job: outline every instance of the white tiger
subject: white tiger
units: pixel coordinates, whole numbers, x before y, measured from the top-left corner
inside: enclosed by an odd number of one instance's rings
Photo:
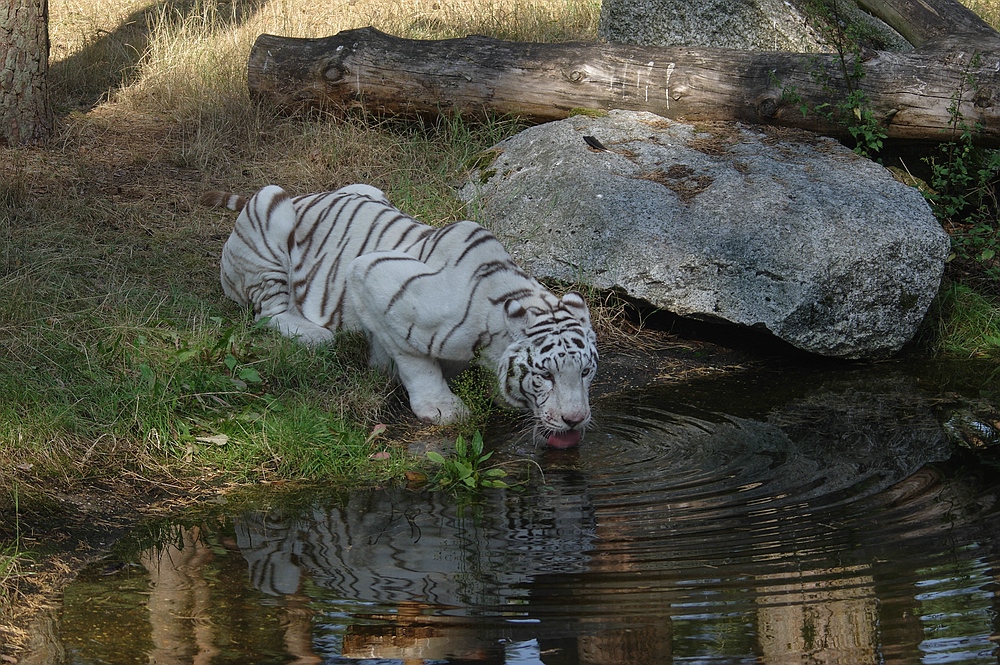
[[[533,412],[535,435],[546,439],[550,446],[562,448],[576,446],[591,418],[589,391],[599,358],[587,306],[581,294],[572,291],[558,298],[518,267],[493,234],[471,220],[436,228],[417,222],[391,205],[382,191],[368,185],[351,185],[336,191],[293,197],[277,186],[267,186],[248,199],[224,192],[207,192],[201,203],[241,211],[221,256],[221,282],[226,295],[239,303],[252,305],[256,319],[265,318],[283,334],[313,345],[331,341],[336,330],[364,331],[370,343],[370,362],[397,375],[408,392],[412,411],[422,420],[442,424],[458,421],[469,412],[445,381],[476,361],[497,373],[501,395],[510,405]]]

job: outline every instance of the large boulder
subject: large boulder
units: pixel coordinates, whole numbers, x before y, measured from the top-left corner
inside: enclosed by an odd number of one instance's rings
[[[495,232],[515,257],[532,275],[622,292],[679,315],[762,328],[801,349],[830,357],[881,358],[897,352],[913,335],[937,292],[950,243],[919,191],[896,181],[886,169],[827,138],[793,130],[725,124],[691,126],[646,113],[614,111],[604,117],[577,116],[527,129],[484,154],[462,193],[475,217]],[[608,150],[593,149],[584,140],[595,136]]]
[[[907,50],[911,47],[898,33],[883,22],[858,8],[852,0],[827,1],[825,9],[815,0],[732,0],[722,5],[716,0],[603,0],[599,25],[599,37],[605,41],[654,46],[702,46],[757,50],[777,50],[803,52],[830,51],[836,49],[830,40],[850,23],[852,31],[867,47],[886,50]]]

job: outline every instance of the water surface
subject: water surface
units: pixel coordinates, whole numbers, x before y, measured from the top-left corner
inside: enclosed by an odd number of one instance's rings
[[[915,372],[900,364],[747,374],[609,396],[595,402],[597,425],[576,451],[537,451],[496,431],[490,438],[500,460],[532,459],[540,466],[518,490],[486,491],[472,502],[441,493],[390,487],[351,492],[320,490],[241,504],[207,518],[183,518],[159,526],[148,546],[93,567],[66,591],[57,640],[65,663],[230,663],[463,662],[576,664],[763,663],[768,664],[997,663],[1000,634],[1000,473],[948,440],[958,433],[977,430],[988,445],[994,423],[974,408],[979,398],[990,398],[996,367]]]

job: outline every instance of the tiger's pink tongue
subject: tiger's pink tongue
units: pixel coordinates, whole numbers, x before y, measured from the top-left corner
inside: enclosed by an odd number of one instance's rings
[[[581,435],[578,430],[569,430],[562,432],[557,432],[550,435],[547,440],[547,444],[551,447],[559,449],[563,449],[570,448],[577,445],[580,441]]]

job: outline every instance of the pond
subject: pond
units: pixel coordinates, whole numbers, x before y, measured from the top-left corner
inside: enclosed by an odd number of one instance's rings
[[[997,663],[1000,659],[1000,474],[994,464],[999,415],[982,398],[996,403],[997,365],[950,364],[913,368],[906,361],[863,366],[841,365],[742,373],[605,396],[595,401],[596,424],[576,450],[536,450],[495,430],[487,438],[501,459],[523,468],[523,486],[465,497],[395,486],[342,493],[331,488],[275,495],[151,526],[113,556],[87,570],[67,589],[50,642],[50,663],[246,663],[449,662],[577,664],[762,663],[766,664]],[[987,448],[982,455],[954,445],[957,437]]]

